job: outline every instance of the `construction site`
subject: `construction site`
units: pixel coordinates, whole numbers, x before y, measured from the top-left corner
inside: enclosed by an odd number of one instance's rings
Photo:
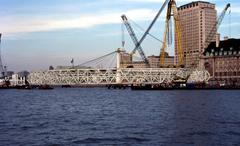
[[[218,30],[226,14],[231,14],[229,2],[222,11],[218,17],[216,7],[213,3],[201,1],[192,2],[178,7],[175,0],[165,0],[165,1],[147,28],[141,28],[144,32],[141,38],[138,38],[133,27],[128,18],[124,13],[121,17],[122,21],[122,46],[112,52],[95,59],[88,61],[76,66],[62,67],[45,71],[31,72],[27,78],[27,82],[32,85],[73,86],[86,86],[90,85],[95,86],[102,85],[110,87],[113,86],[130,86],[135,87],[156,89],[163,88],[183,88],[187,87],[202,88],[239,87],[240,81],[240,40],[226,37],[221,42]],[[146,56],[142,44],[147,37],[151,37],[159,42],[159,55]],[[151,30],[161,15],[165,15],[165,22],[163,37],[162,41],[150,33]],[[130,37],[134,46],[130,52],[125,51],[125,43],[124,31],[126,31]],[[169,48],[174,43],[174,56],[169,55]],[[2,72],[2,77],[4,74],[4,69],[1,64]],[[162,14],[165,9],[167,14]],[[136,54],[139,54],[136,60]]]

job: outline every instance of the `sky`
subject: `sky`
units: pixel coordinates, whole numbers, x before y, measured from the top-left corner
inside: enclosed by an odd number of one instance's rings
[[[71,59],[74,58],[75,64],[80,64],[91,59],[101,56],[114,51],[121,46],[122,37],[121,24],[122,26],[121,15],[126,14],[132,24],[133,22],[145,29],[147,28],[162,5],[165,0],[0,0],[0,32],[3,34],[2,39],[1,50],[3,63],[8,67],[8,70],[19,71],[25,70],[34,71],[48,69],[49,66],[70,65]],[[229,36],[233,38],[240,38],[240,0],[210,0],[208,1],[215,4],[219,15],[227,3],[231,3],[231,15],[226,14],[222,24],[219,29],[221,36]],[[159,55],[160,51],[161,43],[148,36],[143,42],[142,46],[146,55]],[[165,11],[164,11],[150,32],[152,34],[160,39],[163,37]],[[126,42],[125,49],[130,52],[134,46],[126,31],[124,37]],[[144,33],[134,25],[133,27],[139,39]],[[176,0],[178,6],[191,2],[193,0]],[[172,55],[174,50],[168,50]]]

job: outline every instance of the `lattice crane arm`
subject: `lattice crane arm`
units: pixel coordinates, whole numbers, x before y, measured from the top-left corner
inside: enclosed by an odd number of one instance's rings
[[[155,17],[146,31],[140,40],[138,44],[134,49],[132,52],[135,52],[142,43],[146,37],[149,33],[151,29],[159,17],[162,12],[166,6],[168,4],[169,0],[165,0],[165,1],[162,6],[161,9],[160,9]]]
[[[147,58],[144,52],[143,51],[143,50],[140,44],[139,43],[139,42],[135,33],[134,32],[134,31],[131,26],[126,16],[127,15],[122,15],[121,17],[125,25],[130,36],[132,40],[136,47],[137,46],[138,46],[137,49],[132,52],[132,54],[136,54],[134,53],[138,50],[139,53],[141,57],[147,66],[149,67],[149,63]]]
[[[205,42],[205,47],[206,49],[211,42],[216,34],[217,31],[222,22],[223,19],[227,11],[231,6],[229,2],[225,7],[221,14],[218,18],[216,22],[213,26],[207,37],[206,41]]]

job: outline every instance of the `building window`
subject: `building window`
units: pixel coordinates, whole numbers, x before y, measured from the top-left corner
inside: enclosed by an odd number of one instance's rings
[[[235,72],[233,72],[233,76],[237,76],[237,73]]]

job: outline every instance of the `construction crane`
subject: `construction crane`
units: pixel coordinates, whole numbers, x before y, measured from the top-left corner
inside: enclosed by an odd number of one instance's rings
[[[216,35],[218,29],[221,24],[224,17],[227,11],[231,6],[229,2],[225,7],[221,14],[218,18],[216,22],[213,26],[207,37],[205,41],[205,47],[206,49]]]
[[[128,21],[127,17],[125,16],[127,15],[122,15],[121,17],[123,21],[123,22],[125,25],[129,34],[135,45],[136,46],[138,46],[138,49],[137,47],[137,49],[141,57],[145,63],[147,67],[150,67],[148,60],[144,52],[143,51],[142,47],[139,45],[139,46],[138,45],[139,43],[139,42],[136,35],[133,30],[129,22]],[[135,52],[135,51],[130,54],[132,56]]]
[[[165,1],[155,17],[148,28],[147,29],[145,33],[144,33],[142,37],[138,43],[135,47],[133,51],[132,52],[133,55],[140,46],[145,39],[146,37],[149,33],[151,29],[159,17],[162,12],[166,6],[168,4],[169,0],[165,0]]]
[[[165,23],[165,29],[164,36],[163,45],[161,49],[160,58],[160,66],[162,66],[163,67],[165,63],[165,54],[167,46],[167,41],[170,45],[172,39],[171,38],[172,33],[171,30],[172,25],[171,24],[171,16],[175,17],[174,18],[174,21],[175,35],[176,33],[175,38],[176,41],[175,45],[177,52],[178,56],[176,56],[178,60],[178,62],[177,66],[180,67],[184,65],[183,51],[182,46],[182,42],[180,26],[180,21],[179,17],[175,0],[170,0],[168,4],[168,6]]]

